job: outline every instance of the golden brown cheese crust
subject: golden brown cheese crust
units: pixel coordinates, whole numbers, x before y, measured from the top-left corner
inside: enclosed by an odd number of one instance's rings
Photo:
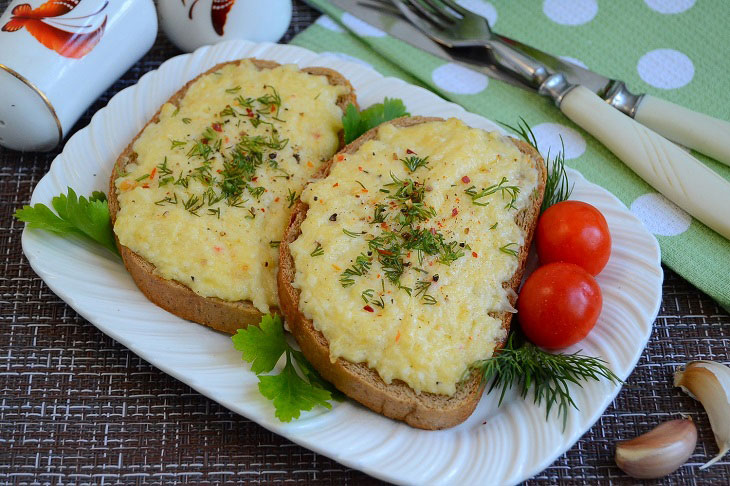
[[[375,371],[362,363],[354,363],[338,358],[335,362],[331,362],[328,342],[322,333],[314,328],[313,322],[305,317],[299,308],[299,290],[292,286],[296,270],[289,246],[299,237],[301,225],[306,217],[308,206],[302,202],[297,202],[280,245],[280,258],[277,282],[281,310],[291,331],[306,357],[323,376],[345,394],[371,409],[388,417],[403,421],[414,427],[431,430],[452,427],[462,422],[471,415],[481,397],[485,384],[477,372],[473,372],[470,378],[460,383],[455,394],[451,396],[423,393],[418,394],[402,381],[396,380],[388,386]],[[512,279],[504,283],[504,287],[517,291],[521,280],[543,197],[546,177],[546,170],[543,159],[535,149],[527,143],[511,139],[521,152],[530,156],[539,172],[538,186],[528,206],[516,215],[516,221],[526,232],[525,243],[518,254],[519,266]],[[378,126],[342,149],[339,153],[353,154],[364,142],[378,137]],[[405,127],[433,121],[444,121],[440,118],[426,117],[399,118],[389,123],[399,127]],[[501,319],[503,327],[508,331],[512,316],[508,311],[495,316]],[[319,178],[326,177],[335,157],[314,177]],[[515,305],[514,293],[510,304]]]
[[[124,263],[139,289],[152,302],[179,317],[209,326],[217,330],[232,334],[238,329],[259,324],[262,314],[250,301],[231,302],[213,297],[202,297],[183,284],[173,280],[167,280],[155,274],[154,265],[120,243],[115,234],[115,239]],[[134,144],[150,123],[159,123],[160,109],[135,137],[121,154],[117,160],[111,174],[109,190],[109,206],[112,224],[114,225],[119,208],[115,181],[127,165],[134,162],[137,155],[133,149]],[[349,81],[336,71],[320,67],[307,67],[300,71],[317,76],[325,76],[331,85],[343,85],[349,88],[348,94],[339,98],[336,103],[344,111],[349,102],[357,106],[355,93]],[[188,82],[166,102],[176,106],[185,95],[189,87],[201,77],[216,71],[228,64],[240,65],[241,59],[217,65]],[[265,60],[249,59],[259,70],[276,68],[280,63]],[[341,133],[339,143],[343,146],[343,138]],[[273,307],[272,313],[278,311]]]

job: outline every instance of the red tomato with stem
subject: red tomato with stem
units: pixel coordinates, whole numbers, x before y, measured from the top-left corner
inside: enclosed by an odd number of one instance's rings
[[[569,262],[580,266],[593,275],[600,273],[607,263],[611,252],[611,239],[608,226],[604,217],[600,211],[590,204],[579,201],[563,201],[552,206],[545,210],[539,219],[535,237],[537,253],[541,263],[545,264],[555,262]]]
[[[602,306],[602,295],[599,285],[587,271],[577,265],[570,263],[556,262],[539,267],[525,282],[520,292],[517,303],[518,317],[522,331],[530,341],[538,346],[549,349],[559,349],[575,344],[586,336],[594,326],[600,314]]]

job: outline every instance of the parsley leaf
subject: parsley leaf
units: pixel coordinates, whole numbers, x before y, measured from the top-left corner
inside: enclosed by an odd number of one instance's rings
[[[250,326],[244,330],[238,330],[237,334],[232,337],[235,349],[242,352],[242,359],[252,363],[251,370],[257,374],[271,372],[288,347],[280,317],[277,315],[273,317],[267,314],[263,316],[259,326]]]
[[[329,399],[342,400],[342,394],[320,376],[307,360],[301,352],[291,347],[286,340],[281,316],[268,314],[263,317],[259,326],[250,326],[246,329],[239,329],[232,338],[235,348],[242,352],[242,359],[253,364],[251,369],[259,376],[259,392],[274,403],[276,417],[285,423],[300,417],[300,411],[308,411],[319,405],[330,408]],[[279,374],[261,375],[273,370],[283,354],[285,358],[285,365]]]
[[[347,107],[345,113],[342,118],[345,143],[348,144],[369,130],[384,122],[397,118],[410,115],[406,110],[402,100],[396,99],[385,98],[383,102],[373,105],[362,111],[358,112],[357,108],[350,103]]]
[[[299,417],[302,410],[308,411],[313,409],[317,404],[331,409],[331,405],[327,401],[331,399],[330,393],[326,390],[308,383],[298,375],[287,355],[287,364],[279,375],[265,375],[259,377],[259,389],[262,395],[272,401],[275,408],[275,416],[284,422],[288,422]]]
[[[73,189],[68,188],[68,195],[61,194],[52,199],[52,205],[58,214],[53,213],[46,205],[38,203],[33,206],[26,205],[14,213],[14,217],[20,221],[27,223],[28,227],[42,229],[62,235],[74,234],[86,237],[102,245],[117,255],[118,253],[114,238],[106,195],[96,190],[89,199],[77,196]]]

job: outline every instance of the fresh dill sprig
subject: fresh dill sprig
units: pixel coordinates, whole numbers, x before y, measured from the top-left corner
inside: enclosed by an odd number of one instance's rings
[[[541,212],[546,210],[549,207],[557,203],[568,199],[572,192],[574,185],[570,185],[565,168],[565,151],[564,142],[561,135],[561,150],[556,154],[552,158],[549,149],[545,161],[547,172],[547,176],[544,195],[541,207]],[[499,123],[509,129],[517,133],[523,140],[531,145],[537,150],[539,150],[536,138],[531,128],[524,118],[520,117],[520,121],[516,127],[503,123]]]
[[[604,360],[580,354],[580,351],[570,354],[559,353],[554,354],[544,351],[513,332],[502,349],[496,352],[492,358],[474,363],[472,367],[478,369],[486,382],[491,381],[487,394],[496,389],[500,389],[499,405],[501,405],[507,391],[517,384],[521,387],[520,394],[524,400],[530,389],[533,388],[534,404],[540,405],[545,402],[547,420],[553,407],[557,407],[558,418],[562,417],[564,430],[567,424],[568,411],[570,407],[578,408],[571,395],[569,387],[571,383],[581,386],[581,381],[607,379],[613,383],[622,383],[619,377],[609,368]]]
[[[547,176],[543,201],[541,207],[541,213],[554,204],[567,200],[571,195],[574,185],[570,185],[565,168],[565,154],[564,142],[561,135],[561,151],[551,159],[549,150],[546,159]]]
[[[498,184],[494,184],[479,191],[476,190],[476,186],[471,186],[464,191],[468,195],[472,198],[472,203],[478,206],[487,206],[490,202],[482,202],[481,199],[497,192],[501,193],[503,199],[509,197],[509,201],[505,207],[513,209],[515,208],[514,203],[517,199],[520,189],[518,186],[511,185],[507,185],[508,181],[507,177],[503,177]]]
[[[323,255],[324,254],[324,250],[322,246],[319,242],[316,242],[316,246],[314,250],[310,253],[310,256],[314,257]]]
[[[297,195],[296,191],[291,191],[291,189],[287,189],[288,191],[287,199],[288,203],[288,208],[291,208],[296,202],[300,197],[301,196]]]
[[[339,281],[343,287],[348,287],[354,284],[353,276],[361,276],[366,274],[370,268],[371,264],[370,258],[362,252],[356,259],[354,264],[341,273]]]
[[[412,156],[399,160],[407,167],[410,172],[414,172],[420,167],[427,167],[428,161],[428,156],[423,158],[416,156]]]
[[[517,246],[517,243],[513,242],[509,243],[508,243],[503,246],[499,248],[499,251],[512,256],[517,257],[518,253],[517,249],[511,248],[513,246]]]

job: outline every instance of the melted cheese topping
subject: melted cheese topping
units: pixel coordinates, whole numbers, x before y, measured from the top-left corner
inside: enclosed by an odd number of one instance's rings
[[[365,142],[355,154],[336,157],[329,177],[307,186],[301,199],[310,206],[299,237],[290,247],[297,268],[293,285],[300,290],[300,309],[329,340],[331,361],[340,357],[355,363],[363,362],[377,371],[387,384],[398,378],[416,390],[451,395],[471,363],[491,357],[496,344],[506,336],[500,321],[489,314],[510,309],[507,292],[501,285],[511,279],[518,266],[516,254],[524,243],[525,233],[514,221],[516,213],[525,207],[537,185],[538,172],[532,161],[503,136],[468,127],[457,119],[402,128],[387,125],[380,128],[378,139]],[[425,255],[420,262],[416,250],[403,254],[404,270],[397,284],[388,278],[381,262],[386,254],[373,249],[371,241],[399,228],[398,213],[413,206],[390,198],[410,178],[424,190],[423,204],[436,212],[413,225],[439,236],[461,254],[449,264],[439,262],[441,254]],[[411,172],[400,159],[414,156],[427,157],[428,165]],[[479,191],[501,183],[501,187],[516,186],[520,192],[499,189],[479,198]],[[378,204],[386,204],[385,223],[373,224]],[[367,268],[362,275],[344,274],[348,268],[358,270],[358,255]]]
[[[120,207],[114,229],[120,242],[153,264],[161,277],[181,282],[200,295],[232,301],[249,300],[263,313],[277,303],[275,277],[278,265],[278,242],[289,218],[291,201],[299,195],[306,181],[338,149],[342,110],[336,105],[337,97],[347,92],[347,87],[330,85],[324,76],[309,75],[290,65],[260,71],[247,60],[237,65],[230,64],[195,81],[176,107],[169,103],[162,106],[159,122],[148,125],[133,146],[138,160],[125,168],[129,172],[116,180]]]

